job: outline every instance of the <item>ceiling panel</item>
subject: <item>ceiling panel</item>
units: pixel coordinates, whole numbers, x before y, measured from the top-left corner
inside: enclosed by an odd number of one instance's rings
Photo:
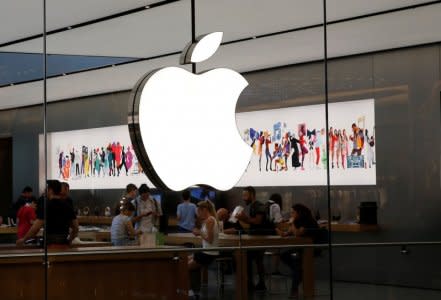
[[[190,10],[188,1],[180,1],[171,4],[142,11],[129,15],[74,29],[47,36],[47,53],[54,54],[89,55],[123,57],[150,57],[183,49],[191,38],[190,17]],[[1,48],[1,51],[22,52],[41,52],[42,42],[41,38]]]
[[[179,60],[179,55],[173,55],[173,56],[113,67],[48,79],[47,84],[47,97],[48,101],[53,101],[90,95],[107,93],[131,89],[143,75],[149,72],[162,67],[175,65]],[[43,86],[42,81],[28,83],[0,88],[0,109],[5,109],[15,107],[38,104],[43,103]],[[190,65],[184,68],[191,70]]]
[[[337,57],[382,50],[441,41],[441,17],[441,4],[365,18],[334,24],[328,26],[328,58]],[[199,70],[205,70],[220,66],[228,66],[243,72],[282,65],[291,64],[323,59],[323,26],[269,37],[255,39],[223,46],[219,50],[214,56],[207,61],[199,64]]]
[[[419,8],[329,25],[328,30],[328,57],[336,57],[435,42],[441,42],[441,17],[441,4]],[[222,46],[215,55],[206,62],[198,65],[198,70],[202,70],[217,67],[228,67],[243,72],[290,64],[319,60],[323,58],[323,28],[319,27],[268,37],[255,39]],[[70,75],[48,80],[48,96],[50,101],[130,89],[144,73],[154,68],[178,64],[178,55],[159,59]],[[42,102],[41,82],[6,87],[0,89],[0,109]]]
[[[180,50],[186,45],[190,35],[190,0],[182,1],[121,17],[50,35],[47,40],[48,53],[60,54],[138,57],[145,57]],[[196,5],[196,26],[197,34],[219,31],[224,31],[224,42],[314,25],[322,23],[322,0],[280,0],[276,1],[258,0],[222,0],[197,0]],[[333,21],[411,5],[424,3],[430,1],[412,0],[373,0],[369,1],[359,0],[328,0],[328,20]],[[25,52],[36,53],[42,51],[42,40],[37,39],[6,47],[0,48],[0,51]],[[70,4],[77,9],[82,8],[81,4],[76,5]],[[59,24],[63,21],[58,20],[53,22]]]
[[[46,0],[47,12],[47,30],[50,31],[101,18],[151,4],[159,1],[139,0],[92,0]],[[42,33],[43,23],[43,0],[4,0],[0,2],[0,20],[2,20],[2,24],[9,24],[9,26],[0,26],[0,44],[40,34]]]
[[[217,31],[224,31],[224,42],[298,28],[319,24],[323,24],[323,0],[280,0],[276,1],[258,0],[226,0],[222,1],[216,0],[198,0],[196,3],[196,13],[197,17],[196,21],[197,33],[200,34]],[[412,5],[432,2],[429,0],[372,0],[368,1],[364,0],[327,0],[328,21],[332,21],[354,17]]]

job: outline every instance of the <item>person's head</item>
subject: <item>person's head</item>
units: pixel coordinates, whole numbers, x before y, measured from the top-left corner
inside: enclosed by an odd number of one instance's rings
[[[255,190],[252,186],[248,186],[244,188],[242,192],[242,199],[247,205],[251,203],[255,200],[256,196],[256,194]]]
[[[61,191],[60,195],[62,199],[67,198],[68,195],[70,190],[69,184],[66,182],[61,182]]]
[[[136,197],[137,189],[136,185],[135,185],[131,183],[126,186],[126,196],[131,199],[134,199]]]
[[[32,199],[30,203],[29,204],[32,208],[36,209],[37,208],[37,204],[38,202],[37,198],[33,197],[32,198]]]
[[[204,220],[211,216],[215,217],[217,220],[217,216],[214,205],[210,200],[203,200],[205,201],[201,201],[198,203],[197,214],[200,219]]]
[[[228,210],[224,208],[221,208],[217,210],[217,216],[219,220],[219,221],[223,221],[224,222],[228,220],[229,218],[229,214]]]
[[[47,198],[50,199],[54,198],[55,196],[59,196],[61,192],[61,183],[57,180],[47,180]]]
[[[31,187],[30,186],[26,186],[22,191],[22,196],[26,198],[30,198],[32,197],[32,193],[33,191]]]
[[[135,207],[134,206],[130,201],[127,201],[123,203],[120,208],[120,213],[127,216],[132,216],[134,211],[135,211]]]
[[[357,127],[355,123],[352,123],[351,127],[354,133],[357,131]]]
[[[346,130],[344,129],[342,129],[342,135],[345,136],[346,136]]]
[[[182,199],[185,201],[190,201],[190,192],[187,188],[186,190],[182,191]]]
[[[294,204],[292,207],[291,212],[291,216],[295,219],[314,219],[312,215],[311,211],[309,208],[302,204]]]
[[[150,188],[146,185],[148,184],[141,184],[138,190],[139,195],[140,195],[142,200],[147,200],[149,198],[150,194]]]
[[[271,195],[269,199],[270,200],[279,205],[279,206],[282,210],[282,197],[279,193],[275,193]]]

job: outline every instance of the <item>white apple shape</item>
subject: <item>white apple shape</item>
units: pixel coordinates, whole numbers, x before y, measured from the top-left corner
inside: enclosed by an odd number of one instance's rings
[[[163,187],[178,191],[194,185],[207,185],[220,190],[227,190],[231,188],[239,181],[249,162],[253,150],[241,137],[236,126],[235,109],[239,95],[248,84],[246,80],[238,73],[230,69],[222,68],[211,70],[201,74],[193,74],[181,68],[175,67],[168,67],[153,72],[142,78],[133,91],[134,101],[139,103],[138,119],[134,120],[140,125],[134,143],[144,147],[143,152],[149,165],[146,173],[155,185],[163,183]]]

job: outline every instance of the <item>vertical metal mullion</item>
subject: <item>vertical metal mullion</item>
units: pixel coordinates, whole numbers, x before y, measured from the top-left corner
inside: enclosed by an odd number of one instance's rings
[[[192,43],[195,43],[196,41],[196,32],[195,13],[195,0],[191,0],[191,23],[192,39]],[[196,63],[192,63],[192,73],[195,74],[196,74],[197,70],[196,69]]]
[[[333,275],[332,244],[331,203],[330,168],[330,163],[329,138],[329,106],[328,83],[328,75],[327,36],[327,1],[323,0],[323,15],[324,37],[324,77],[325,99],[325,116],[326,138],[327,160],[327,188],[328,222],[328,240],[329,262],[329,279],[330,295],[330,299],[333,300],[334,295],[333,290]]]
[[[45,193],[43,200],[43,211],[46,221],[47,219],[47,184],[46,186],[47,178],[47,114],[47,60],[46,29],[46,0],[43,0],[43,124],[44,146],[44,171]],[[44,299],[48,300],[48,264],[47,241],[47,223],[45,220],[44,224],[43,231],[44,263]]]

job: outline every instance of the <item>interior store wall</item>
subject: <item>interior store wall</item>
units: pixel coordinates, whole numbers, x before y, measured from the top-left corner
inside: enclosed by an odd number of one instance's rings
[[[360,201],[378,201],[378,219],[382,229],[377,233],[339,233],[334,235],[334,242],[374,242],[441,240],[441,221],[440,162],[439,149],[441,132],[440,121],[440,58],[441,48],[439,44],[336,59],[329,62],[329,101],[344,101],[375,98],[377,182],[377,187],[355,186],[331,187],[331,208],[340,210],[343,220],[354,219]],[[404,257],[399,251],[383,248],[361,249],[350,248],[335,250],[335,279],[398,284],[441,289],[440,256],[418,249]],[[323,63],[311,63],[244,74],[250,84],[239,99],[237,111],[248,111],[258,107],[262,109],[324,103],[323,80]],[[0,111],[0,135],[13,137],[13,191],[15,200],[24,186],[29,185],[38,191],[38,134],[42,133],[43,116],[41,106]],[[61,131],[127,124],[128,91],[64,101],[49,104],[47,112],[47,131]],[[258,198],[265,199],[273,192],[282,192],[287,209],[293,202],[302,202],[319,211],[322,217],[326,218],[327,201],[326,187],[258,188]],[[122,190],[73,191],[73,197],[80,201],[85,201],[83,197],[107,206],[122,195]],[[239,188],[228,193],[223,202],[228,208],[241,203]],[[173,210],[178,198],[173,197],[173,203],[167,210]]]

